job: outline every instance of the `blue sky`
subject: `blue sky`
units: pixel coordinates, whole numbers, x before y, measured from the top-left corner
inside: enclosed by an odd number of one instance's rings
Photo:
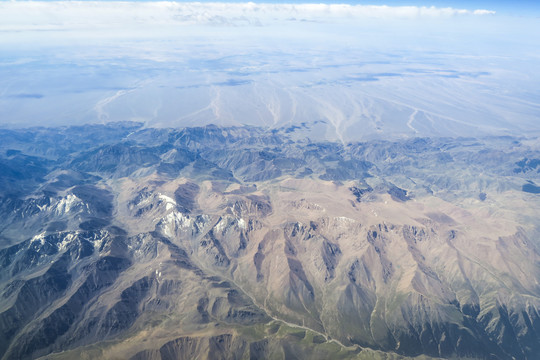
[[[515,1],[500,1],[478,0],[463,0],[459,1],[439,0],[415,1],[407,0],[374,0],[369,3],[380,5],[407,6],[425,6],[448,7],[471,9],[488,9],[509,14],[526,14],[531,11],[535,11],[538,15],[540,11],[540,2],[535,0]],[[351,3],[362,3],[355,1],[351,1]]]

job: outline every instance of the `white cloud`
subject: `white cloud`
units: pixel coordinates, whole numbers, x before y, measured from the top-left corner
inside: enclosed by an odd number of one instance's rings
[[[474,10],[473,13],[475,15],[494,15],[495,13],[495,11],[488,10],[484,9],[476,9],[478,10]]]
[[[242,3],[190,3],[168,2],[85,2],[80,1],[60,2],[42,2],[25,1],[21,2],[0,2],[0,30],[46,29],[101,27],[156,25],[164,26],[169,25],[264,25],[287,20],[327,22],[370,18],[375,19],[409,19],[466,16],[481,16],[495,13],[489,10],[469,10],[449,8],[405,6],[390,6],[331,4],[268,4]]]

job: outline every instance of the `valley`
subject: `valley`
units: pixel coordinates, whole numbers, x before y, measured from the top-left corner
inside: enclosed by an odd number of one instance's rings
[[[0,353],[2,358],[93,359],[257,358],[384,359],[427,358],[532,359],[540,349],[539,221],[540,199],[534,189],[540,182],[538,139],[533,137],[415,138],[388,141],[336,142],[309,139],[310,123],[303,128],[220,127],[156,128],[125,122],[105,125],[0,130],[1,176],[0,212],[3,219],[0,231]]]

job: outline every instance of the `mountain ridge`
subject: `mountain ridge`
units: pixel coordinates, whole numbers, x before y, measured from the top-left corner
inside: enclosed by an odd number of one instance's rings
[[[215,356],[224,358],[312,356],[316,357],[397,359],[417,356],[438,357],[532,359],[540,348],[540,307],[538,225],[539,195],[523,190],[524,183],[540,183],[534,160],[540,158],[538,151],[522,138],[498,137],[477,139],[425,138],[343,144],[293,139],[286,130],[279,132],[252,127],[234,128],[212,127],[156,130],[125,123],[84,128],[26,129],[0,146],[1,161],[17,171],[1,173],[0,181],[7,185],[0,198],[0,212],[5,220],[0,231],[0,319],[2,358],[112,358],[161,359]],[[21,158],[44,170],[38,178],[23,175]],[[101,143],[74,147],[75,139],[88,132]],[[34,314],[23,315],[26,308],[33,308]]]

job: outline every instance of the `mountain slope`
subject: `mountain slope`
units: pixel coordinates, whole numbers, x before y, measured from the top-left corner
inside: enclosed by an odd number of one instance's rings
[[[530,189],[540,182],[535,160],[540,156],[531,139],[507,138],[461,139],[423,138],[392,142],[320,143],[293,137],[287,129],[269,131],[259,128],[227,128],[149,129],[126,123],[92,128],[102,142],[77,148],[68,145],[86,129],[25,129],[1,146],[2,162],[16,171],[2,172],[0,180],[11,185],[1,193],[0,264],[0,351],[2,358],[104,358],[161,359],[205,357],[226,358],[367,358],[396,359],[408,356],[533,359],[540,349],[539,225],[540,197]],[[24,176],[24,157],[40,168],[39,176]],[[57,132],[60,139],[37,146],[33,139]]]

